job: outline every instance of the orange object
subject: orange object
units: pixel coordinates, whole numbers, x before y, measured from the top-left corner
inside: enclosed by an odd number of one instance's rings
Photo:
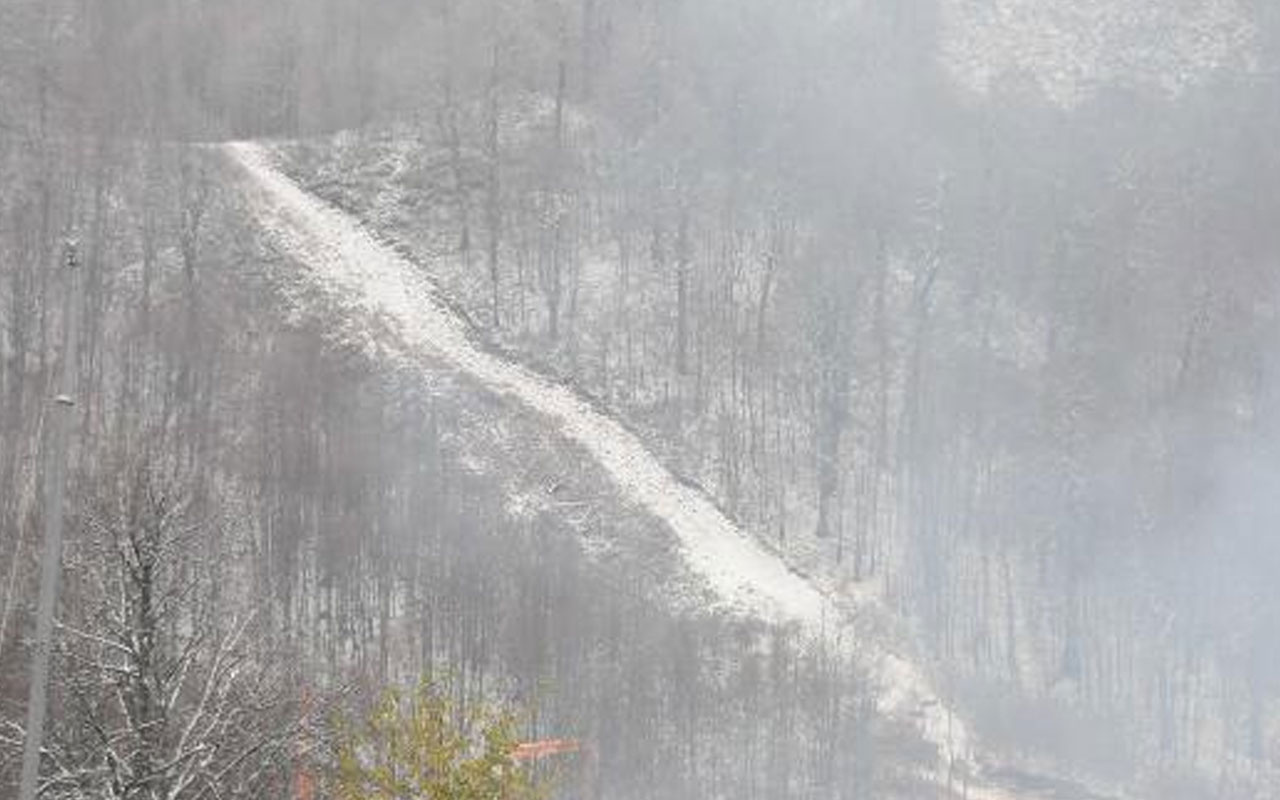
[[[302,768],[295,773],[294,792],[294,796],[295,800],[313,800],[315,792],[315,788],[314,781],[309,772]]]
[[[571,754],[581,752],[581,743],[577,740],[565,739],[547,740],[519,744],[512,753],[512,759],[522,762],[538,760],[552,755]]]

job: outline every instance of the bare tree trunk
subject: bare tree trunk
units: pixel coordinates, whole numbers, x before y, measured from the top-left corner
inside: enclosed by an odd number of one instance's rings
[[[495,34],[495,39],[492,50],[487,102],[486,147],[487,164],[486,201],[488,236],[488,264],[490,280],[492,325],[495,330],[502,328],[501,313],[501,293],[500,252],[502,237],[500,116],[500,47]]]
[[[544,258],[543,290],[548,314],[548,335],[553,343],[559,341],[560,329],[560,312],[563,299],[564,241],[568,210],[565,206],[567,197],[564,155],[565,143],[564,117],[567,86],[567,66],[563,59],[559,62],[554,115],[553,159],[550,196],[553,200],[553,216],[550,252]]]
[[[689,272],[690,268],[689,213],[686,206],[681,211],[676,244],[676,296],[677,303],[676,348],[676,371],[680,376],[688,375],[689,304]]]

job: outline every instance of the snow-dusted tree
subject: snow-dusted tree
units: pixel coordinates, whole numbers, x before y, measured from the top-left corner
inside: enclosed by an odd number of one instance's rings
[[[58,708],[47,736],[40,782],[41,797],[64,799],[197,800],[201,798],[256,798],[270,795],[287,781],[290,754],[299,726],[284,672],[259,639],[255,615],[232,600],[234,579],[219,564],[226,541],[211,525],[200,524],[186,482],[145,466],[126,471],[82,516],[80,539],[70,554],[71,586],[59,624]]]

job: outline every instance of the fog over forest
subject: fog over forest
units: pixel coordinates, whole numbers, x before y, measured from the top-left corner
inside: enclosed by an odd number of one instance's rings
[[[0,0],[0,798],[60,800],[641,800],[1266,800],[1280,796],[1280,3],[1250,0]]]

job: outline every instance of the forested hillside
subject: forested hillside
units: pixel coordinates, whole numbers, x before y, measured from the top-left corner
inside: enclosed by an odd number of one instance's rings
[[[500,698],[528,711],[528,737],[576,736],[591,746],[560,790],[581,797],[914,797],[994,781],[1016,797],[1077,796],[1085,785],[1132,797],[1264,798],[1280,786],[1280,353],[1280,16],[1265,3],[1205,3],[1167,11],[1142,3],[691,0],[346,0],[51,2],[4,0],[0,27],[0,787],[16,781],[44,511],[41,504],[67,319],[77,322],[68,529],[56,643],[45,797],[286,797],[300,770],[322,772],[332,710],[365,707],[382,687],[437,675],[463,707]],[[590,450],[447,358],[412,348],[387,315],[300,279],[299,249],[270,231],[223,142],[261,139],[280,169],[397,250],[468,325],[477,347],[569,387],[838,606],[861,610],[817,635],[725,608],[689,563],[678,529],[629,496]],[[886,685],[848,656],[868,634],[919,666],[978,744],[960,760],[887,708]],[[72,241],[79,277],[62,265]]]

